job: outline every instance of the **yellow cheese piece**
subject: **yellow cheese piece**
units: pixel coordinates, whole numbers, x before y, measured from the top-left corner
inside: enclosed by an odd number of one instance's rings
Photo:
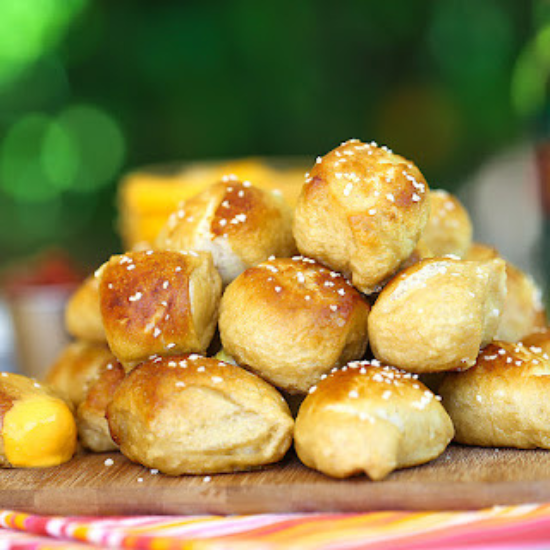
[[[73,415],[67,406],[60,400],[47,396],[35,396],[16,401],[4,417],[3,430],[4,449],[6,457],[12,466],[19,467],[46,467],[58,465],[70,460],[76,450],[77,430]]]
[[[304,173],[311,163],[309,158],[296,157],[275,159],[247,158],[230,161],[212,162],[199,162],[184,164],[167,169],[144,169],[127,174],[120,183],[118,195],[119,217],[118,227],[126,250],[150,246],[170,214],[176,210],[181,202],[192,197],[218,181],[226,174],[233,174],[243,181],[248,180],[256,186],[266,189],[279,189],[291,206],[295,205],[304,181]]]

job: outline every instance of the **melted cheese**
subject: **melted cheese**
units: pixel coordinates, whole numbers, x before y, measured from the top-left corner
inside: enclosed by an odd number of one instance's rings
[[[77,431],[73,415],[67,406],[60,400],[45,396],[34,396],[16,402],[4,417],[3,431],[4,449],[7,460],[15,467],[45,467],[58,465],[71,459],[76,449]]]

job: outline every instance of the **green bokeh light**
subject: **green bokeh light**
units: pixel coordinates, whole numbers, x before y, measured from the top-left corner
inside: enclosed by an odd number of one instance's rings
[[[57,122],[53,122],[48,128],[43,139],[40,157],[44,171],[48,178],[51,185],[60,189],[70,189],[74,183],[77,173],[80,160],[80,153],[77,144],[69,131],[62,125]]]
[[[0,183],[7,194],[20,201],[27,202],[42,201],[53,198],[58,192],[56,188],[51,186],[49,179],[40,160],[43,140],[52,122],[51,118],[42,114],[30,114],[20,119],[11,127],[0,148]]]
[[[76,105],[68,108],[55,118],[44,114],[30,114],[18,120],[9,130],[0,147],[0,184],[6,193],[18,201],[33,202],[48,200],[65,191],[90,193],[112,182],[123,162],[125,151],[124,137],[116,122],[106,113],[96,107],[85,105]]]
[[[81,11],[87,0],[1,0],[0,5],[0,85],[9,82],[19,75],[28,65],[34,62],[54,47],[59,41],[75,15]]]
[[[78,165],[75,171],[71,186],[74,191],[81,192],[90,192],[102,187],[111,182],[121,167],[125,154],[125,143],[123,134],[117,123],[109,114],[91,105],[77,105],[68,108],[57,119],[61,128],[72,141],[71,145],[78,154]],[[58,159],[47,162],[56,164],[62,170],[71,171],[61,151],[57,151]],[[64,139],[59,133],[57,140],[60,145]]]
[[[266,154],[320,154],[350,136],[386,141],[421,164],[427,177],[455,185],[487,155],[523,136],[526,122],[517,113],[540,118],[542,101],[548,110],[547,60],[550,45],[541,30],[550,25],[550,1],[542,0],[524,3],[511,0],[398,2],[351,0],[341,5],[308,1],[276,4],[241,0],[213,5],[197,2],[95,2],[87,0],[0,0],[0,259],[15,256],[52,241],[62,242],[78,254],[87,248],[95,258],[118,243],[113,234],[115,182],[126,161],[128,167],[169,160]],[[400,97],[400,90],[435,89],[435,95]],[[512,96],[509,87],[515,66]]]
[[[550,67],[550,21],[546,26],[542,28],[536,36],[534,42],[536,53],[539,58],[545,67]]]
[[[511,94],[514,107],[519,115],[523,117],[530,117],[538,115],[543,109],[546,102],[546,88],[550,80],[550,24],[540,30],[534,39],[526,47],[517,60],[512,78]]]

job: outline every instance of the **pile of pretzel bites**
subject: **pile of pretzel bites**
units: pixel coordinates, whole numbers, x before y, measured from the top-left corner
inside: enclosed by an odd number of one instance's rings
[[[227,175],[184,203],[170,216],[154,243],[110,258],[76,292],[66,308],[66,327],[75,338],[49,372],[47,381],[73,408],[81,444],[94,453],[118,449],[131,460],[169,475],[222,473],[252,469],[281,460],[293,443],[299,458],[306,465],[336,478],[365,473],[375,481],[397,469],[421,464],[438,457],[452,440],[468,445],[550,448],[550,401],[544,397],[550,389],[549,335],[539,289],[528,275],[506,262],[489,246],[472,243],[472,223],[463,205],[450,193],[430,189],[417,166],[387,148],[351,139],[316,161],[307,175],[294,212],[279,194]]]

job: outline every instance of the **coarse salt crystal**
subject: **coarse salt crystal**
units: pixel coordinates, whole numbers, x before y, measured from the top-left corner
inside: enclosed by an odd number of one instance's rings
[[[142,298],[143,294],[140,292],[136,292],[136,293],[128,298],[129,301],[132,302],[138,301]]]

